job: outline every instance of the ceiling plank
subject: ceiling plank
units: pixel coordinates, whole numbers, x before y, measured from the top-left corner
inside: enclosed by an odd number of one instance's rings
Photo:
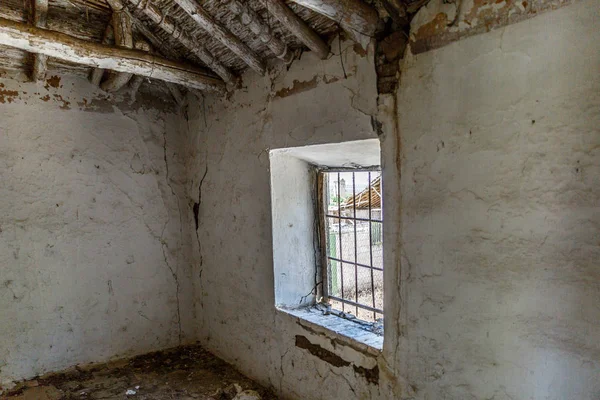
[[[197,25],[203,29],[226,46],[245,62],[249,66],[263,76],[266,70],[264,62],[258,57],[259,56],[229,30],[221,25],[210,15],[194,0],[174,0],[189,16],[193,18]]]
[[[303,43],[307,47],[316,53],[319,58],[323,60],[326,59],[329,54],[329,45],[305,22],[290,8],[281,0],[265,0],[268,11]]]
[[[108,46],[83,40],[61,33],[33,27],[6,19],[0,17],[0,44],[21,49],[30,52],[42,54],[62,60],[92,67],[98,67],[121,72],[126,72],[175,83],[201,90],[223,92],[226,84],[220,79],[209,74],[206,70],[172,61],[139,51]]]
[[[149,41],[148,46],[150,46],[147,51],[157,51],[163,56],[170,59],[176,59],[180,58],[173,48],[165,46],[162,40],[148,29],[140,20],[134,19],[134,23],[137,30],[142,36]]]
[[[379,17],[376,9],[367,4],[362,0],[292,0],[292,1],[327,17],[339,23],[342,28],[352,33],[356,32],[373,38],[378,25]]]
[[[46,28],[47,26],[48,0],[33,0],[33,25],[39,28]],[[48,57],[42,54],[34,54],[32,77],[32,81],[40,81],[44,79],[47,71],[47,61]]]
[[[253,9],[246,3],[244,4],[237,0],[222,0],[222,3],[228,4],[230,11],[239,17],[240,22],[256,35],[262,42],[266,44],[275,55],[286,63],[290,63],[293,58],[293,54],[282,40],[277,37],[271,29]]]
[[[116,46],[129,49],[133,49],[133,39],[132,24],[130,16],[125,10],[113,8],[112,23],[114,33],[115,43]],[[132,73],[120,72],[111,72],[106,80],[100,86],[104,91],[111,92],[116,92],[123,87],[129,82],[133,75]]]
[[[195,55],[225,81],[235,85],[239,79],[234,73],[225,66],[208,50],[194,39],[187,34],[169,17],[165,15],[155,6],[150,3],[136,0],[125,0],[141,12],[175,40],[179,41],[182,45]],[[134,22],[138,28],[144,25],[134,18]],[[111,0],[115,5],[117,0]]]
[[[269,12],[278,20],[304,44],[317,55],[320,59],[326,59],[330,52],[330,48],[328,44],[312,29],[290,8],[281,0],[265,0],[268,12]]]

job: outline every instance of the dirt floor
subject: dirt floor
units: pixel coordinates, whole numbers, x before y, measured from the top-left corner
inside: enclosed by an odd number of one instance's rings
[[[40,377],[22,383],[6,394],[0,395],[0,399],[21,400],[105,399],[152,400],[186,400],[190,399],[211,400],[244,400],[259,399],[270,400],[276,398],[271,392],[243,376],[230,365],[198,346],[193,345],[157,352],[104,364],[97,364],[72,368],[64,372]]]

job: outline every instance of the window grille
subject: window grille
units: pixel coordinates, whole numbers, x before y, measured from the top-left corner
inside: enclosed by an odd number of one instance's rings
[[[320,172],[323,198],[321,203],[324,209],[321,215],[324,237],[324,260],[327,267],[323,269],[326,286],[323,291],[324,299],[333,309],[353,314],[359,319],[367,321],[377,321],[383,318],[383,290],[382,191],[381,172],[377,170],[353,170],[331,171]]]

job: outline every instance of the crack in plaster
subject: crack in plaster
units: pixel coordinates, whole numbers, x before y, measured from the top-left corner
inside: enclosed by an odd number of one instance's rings
[[[170,221],[170,215],[167,219],[161,233],[160,239],[162,251],[165,262],[173,277],[176,287],[176,302],[177,312],[178,334],[178,341],[180,345],[182,342],[182,329],[180,303],[180,284],[178,275],[169,262],[167,254],[165,251],[165,246],[168,250],[168,245],[164,239],[164,233],[168,224]],[[183,235],[182,229],[183,229],[181,209],[178,196],[176,194],[171,184],[170,180],[169,167],[167,157],[167,145],[166,130],[163,134],[163,154],[166,170],[166,182],[170,189],[173,196],[176,198],[178,207],[180,223],[180,241]]]
[[[201,179],[199,183],[198,196],[198,202],[194,204],[194,208],[193,208],[196,227],[196,236],[199,250],[200,262],[199,281],[201,294],[203,291],[202,275],[203,273],[203,257],[202,244],[198,233],[199,223],[199,214],[200,208],[202,201],[202,189],[206,178],[208,173],[208,159],[205,162],[205,170]],[[204,307],[203,300],[203,296],[200,296],[200,307],[203,308]]]

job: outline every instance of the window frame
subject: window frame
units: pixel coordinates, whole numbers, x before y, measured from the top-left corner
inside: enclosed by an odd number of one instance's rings
[[[371,283],[374,297],[374,283],[373,270],[380,270],[383,274],[383,268],[373,267],[373,245],[372,226],[373,222],[381,224],[381,232],[383,232],[384,219],[383,214],[383,189],[382,170],[381,166],[373,166],[365,167],[361,166],[352,168],[326,168],[322,167],[317,169],[317,197],[315,215],[318,219],[318,242],[320,253],[320,271],[316,271],[322,279],[317,292],[317,299],[321,298],[320,302],[330,307],[330,298],[343,304],[342,310],[335,310],[343,316],[347,315],[344,305],[355,308],[360,308],[374,313],[374,321],[378,313],[384,319],[384,310],[354,301],[343,299],[343,288],[341,297],[329,295],[329,278],[328,273],[331,267],[330,263],[333,259],[328,255],[327,228],[327,218],[338,218],[342,215],[337,217],[329,215],[326,211],[328,206],[328,192],[327,173],[336,173],[378,172],[381,180],[381,220],[373,220],[370,195],[369,199],[369,214],[367,219],[356,217],[356,203],[353,207],[353,217],[341,218],[356,221],[369,221],[369,235],[370,265],[365,267],[371,270]],[[354,262],[345,260],[341,256],[336,262],[354,265],[355,277],[355,296],[359,296],[356,287],[358,283],[357,275],[358,266],[363,266],[356,258]],[[354,225],[355,254],[357,249],[356,224]],[[357,196],[355,184],[353,182],[353,197]],[[368,188],[372,186],[370,180]],[[356,319],[361,319],[355,315]]]

